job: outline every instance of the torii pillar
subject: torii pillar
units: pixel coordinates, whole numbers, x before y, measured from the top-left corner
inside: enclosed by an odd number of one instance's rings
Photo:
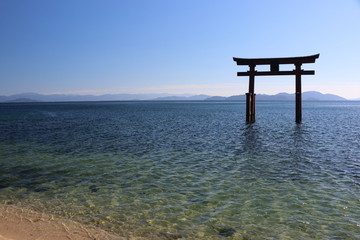
[[[296,80],[295,85],[295,92],[296,110],[296,123],[301,123],[302,119],[302,96],[301,77],[301,63],[296,63],[298,64],[295,64]]]
[[[302,119],[302,104],[301,75],[314,75],[316,71],[310,70],[302,70],[301,68],[302,64],[310,63],[314,63],[320,54],[314,55],[301,57],[279,58],[235,58],[234,56],[233,60],[239,65],[249,65],[249,71],[245,72],[238,72],[236,76],[249,76],[249,90],[246,94],[246,122],[251,123],[255,123],[255,117],[256,95],[254,92],[255,80],[255,76],[264,76],[287,75],[295,75],[295,90],[296,110],[296,114],[295,119],[296,123],[301,123]],[[293,71],[280,71],[280,64],[294,64],[295,68]],[[256,65],[270,65],[270,71],[256,71]]]

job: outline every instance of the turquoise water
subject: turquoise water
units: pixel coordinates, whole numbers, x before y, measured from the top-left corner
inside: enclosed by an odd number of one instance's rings
[[[303,102],[303,124],[294,124],[294,102],[257,102],[257,123],[249,125],[244,122],[245,102],[201,102],[108,102],[0,104],[0,202],[13,203],[100,227],[120,235],[143,239],[360,239],[360,102]]]

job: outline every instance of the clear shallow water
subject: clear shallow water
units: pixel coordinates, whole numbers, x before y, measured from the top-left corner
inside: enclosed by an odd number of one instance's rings
[[[121,102],[0,104],[0,202],[12,202],[101,227],[121,235],[154,239],[359,239],[360,232],[360,102],[303,102],[303,124],[294,124],[294,102],[257,102],[257,122],[251,125],[245,124],[244,117],[245,104],[241,102]]]

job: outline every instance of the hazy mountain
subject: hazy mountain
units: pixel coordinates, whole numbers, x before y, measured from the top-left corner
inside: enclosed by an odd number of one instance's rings
[[[227,100],[227,97],[217,96],[213,96],[208,98],[205,100],[212,101]]]
[[[245,94],[243,95],[234,95],[227,98],[224,100],[246,100],[246,98]]]
[[[336,95],[330,94],[323,94],[319,92],[313,91],[309,91],[307,92],[303,92],[302,95],[302,100],[307,101],[331,101],[346,100],[346,99]],[[274,95],[258,94],[256,95],[256,99],[259,100],[277,100],[275,101],[284,100],[295,100],[295,95],[293,92],[292,94],[286,93],[279,93]],[[243,95],[236,95],[225,98],[209,98],[205,100],[246,100],[246,98],[245,94]]]
[[[229,100],[244,100],[246,99],[245,95],[236,95],[228,97],[217,96],[201,95],[193,95],[187,94],[175,95],[163,93],[161,94],[107,94],[98,96],[90,95],[77,95],[55,94],[46,95],[34,93],[24,93],[8,96],[0,96],[0,102],[34,102],[38,101],[45,102],[68,101],[118,101],[141,100],[154,100],[158,101],[177,100],[206,100],[210,101]],[[340,100],[346,100],[346,99],[336,95],[330,94],[323,94],[319,92],[310,91],[302,93],[302,100],[320,101],[329,100],[335,101]],[[295,94],[283,93],[279,93],[275,95],[257,94],[256,97],[257,100],[295,100]]]
[[[333,94],[323,94],[319,92],[313,91],[303,92],[303,99],[306,100],[325,100],[330,101],[346,100],[348,100],[344,98]]]
[[[165,94],[167,93],[159,94],[108,94],[96,96],[94,95],[85,95],[63,94],[49,94],[49,95],[33,93],[23,93],[21,94],[17,94],[9,96],[0,96],[0,101],[5,102],[12,101],[20,99],[30,99],[36,101],[50,102],[65,101],[111,101],[134,100],[151,100],[155,98],[171,96],[171,94]],[[187,93],[185,96],[189,96]]]
[[[204,100],[209,98],[212,96],[206,95],[196,95],[192,96],[187,96],[189,97],[183,96],[175,96],[159,97],[151,100],[161,101],[176,100]]]

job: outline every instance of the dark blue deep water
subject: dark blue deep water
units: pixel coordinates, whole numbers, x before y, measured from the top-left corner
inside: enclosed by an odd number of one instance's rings
[[[135,239],[360,239],[360,102],[303,102],[303,124],[295,124],[295,106],[293,102],[275,102],[257,101],[257,122],[250,125],[245,123],[245,102],[203,102],[99,102],[0,104],[0,203],[15,204],[68,218]]]

